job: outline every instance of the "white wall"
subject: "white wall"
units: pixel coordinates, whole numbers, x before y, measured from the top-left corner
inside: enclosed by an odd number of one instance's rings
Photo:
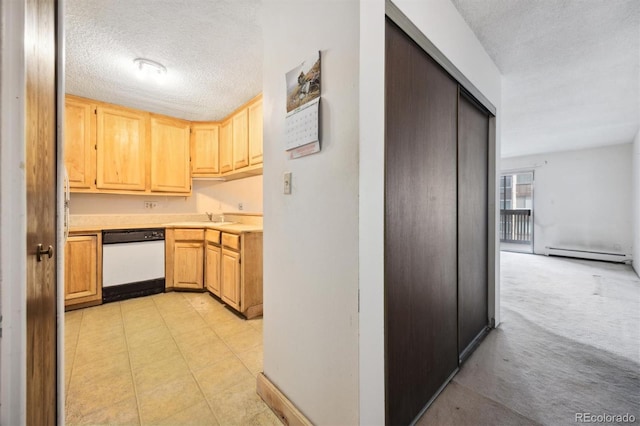
[[[633,266],[637,274],[640,276],[640,129],[635,137],[633,144],[633,155],[632,164],[633,186],[632,188],[633,192],[632,197],[633,203],[632,215],[633,221],[633,240],[632,244],[633,262]]]
[[[0,424],[7,425],[24,424],[26,416],[26,297],[26,221],[25,130],[25,68],[24,59],[25,43],[24,38],[25,2],[15,1],[3,2],[0,9],[2,25],[0,40],[1,69],[0,78],[0,274],[2,329],[0,344],[1,361],[0,368]]]
[[[534,253],[544,254],[546,246],[610,252],[627,253],[632,252],[632,157],[632,144],[623,144],[597,148],[509,158],[502,158],[502,170],[534,170],[534,198],[533,203],[534,225]]]
[[[242,212],[263,213],[263,198],[262,191],[263,179],[261,175],[232,181],[224,182],[201,180],[193,180],[192,196],[184,197],[145,195],[89,194],[77,193],[71,193],[70,214],[166,214],[183,213],[230,212],[239,211],[239,203],[243,204]],[[152,210],[144,208],[144,201],[158,201],[158,207]]]
[[[361,0],[360,12],[360,211],[360,336],[359,340],[360,352],[360,424],[384,424],[384,279],[383,275],[384,253],[383,227],[384,211],[384,51],[385,0]],[[449,0],[394,0],[395,5],[412,21],[497,109],[496,145],[491,152],[490,167],[499,168],[500,136],[501,80],[499,71],[466,23]],[[499,324],[499,273],[490,278],[495,283],[489,301],[490,311],[494,311],[495,322]],[[499,271],[499,250],[496,244],[493,254],[495,271]],[[495,202],[490,198],[490,207],[495,210]],[[498,221],[497,211],[494,217],[494,224]],[[498,183],[495,179],[494,188],[495,193]]]
[[[264,68],[263,74],[264,134],[264,373],[314,424],[351,425],[358,423],[358,71],[358,26],[359,4],[357,0],[264,0],[263,7]],[[322,51],[321,152],[301,159],[288,160],[284,151],[285,93],[285,73],[319,51]],[[283,195],[283,174],[286,170],[292,172],[292,195]]]
[[[194,181],[194,187],[197,191],[197,199],[196,204],[199,212],[206,211],[222,211],[226,212],[239,211],[239,203],[243,203],[242,211],[246,212],[259,213],[263,213],[263,176],[257,176],[216,184],[206,181]]]

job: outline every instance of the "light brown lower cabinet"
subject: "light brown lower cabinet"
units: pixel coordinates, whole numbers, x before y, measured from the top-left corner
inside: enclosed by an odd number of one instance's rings
[[[204,288],[204,278],[203,274],[204,264],[204,230],[200,229],[167,229],[165,235],[165,284],[167,288],[201,290]]]
[[[102,248],[101,233],[94,234],[70,235],[65,244],[65,309],[70,309],[102,304]]]
[[[241,253],[224,248],[222,251],[222,257],[221,268],[222,272],[221,295],[221,299],[236,310],[240,310],[240,289],[241,285],[240,258],[240,254]]]
[[[263,311],[263,248],[263,233],[243,233],[239,235],[222,232],[221,237],[221,299],[230,306],[242,313],[245,317],[250,318],[262,315]]]
[[[218,297],[226,304],[246,317],[251,318],[262,315],[263,309],[262,300],[263,294],[262,271],[263,264],[262,257],[262,232],[248,232],[236,234],[209,229],[174,229],[168,228],[165,234],[166,264],[166,288],[171,289],[207,290]]]
[[[221,261],[220,231],[214,230],[206,230],[205,235],[206,250],[205,257],[205,285],[207,290],[219,297],[221,296],[221,273],[220,275]]]

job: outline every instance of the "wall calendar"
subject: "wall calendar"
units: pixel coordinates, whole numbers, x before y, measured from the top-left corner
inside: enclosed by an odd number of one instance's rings
[[[319,132],[320,114],[320,51],[318,55],[308,59],[298,66],[286,73],[287,95],[287,113],[285,121],[285,149],[289,154],[289,158],[292,159],[315,153],[320,151],[320,136]]]

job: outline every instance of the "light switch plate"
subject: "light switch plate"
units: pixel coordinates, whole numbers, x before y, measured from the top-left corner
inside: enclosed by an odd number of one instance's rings
[[[292,173],[290,172],[285,172],[284,175],[284,194],[291,194],[292,186],[291,187],[292,181]]]

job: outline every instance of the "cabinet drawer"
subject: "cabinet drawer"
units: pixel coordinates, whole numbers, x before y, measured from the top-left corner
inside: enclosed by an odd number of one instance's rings
[[[220,244],[220,236],[221,232],[217,230],[214,230],[208,229],[205,234],[205,238],[207,242],[211,242],[216,244]]]
[[[174,233],[174,237],[176,241],[185,240],[191,240],[204,241],[204,229],[175,229]]]
[[[223,246],[238,250],[240,249],[240,236],[234,234],[222,233],[222,244]]]

